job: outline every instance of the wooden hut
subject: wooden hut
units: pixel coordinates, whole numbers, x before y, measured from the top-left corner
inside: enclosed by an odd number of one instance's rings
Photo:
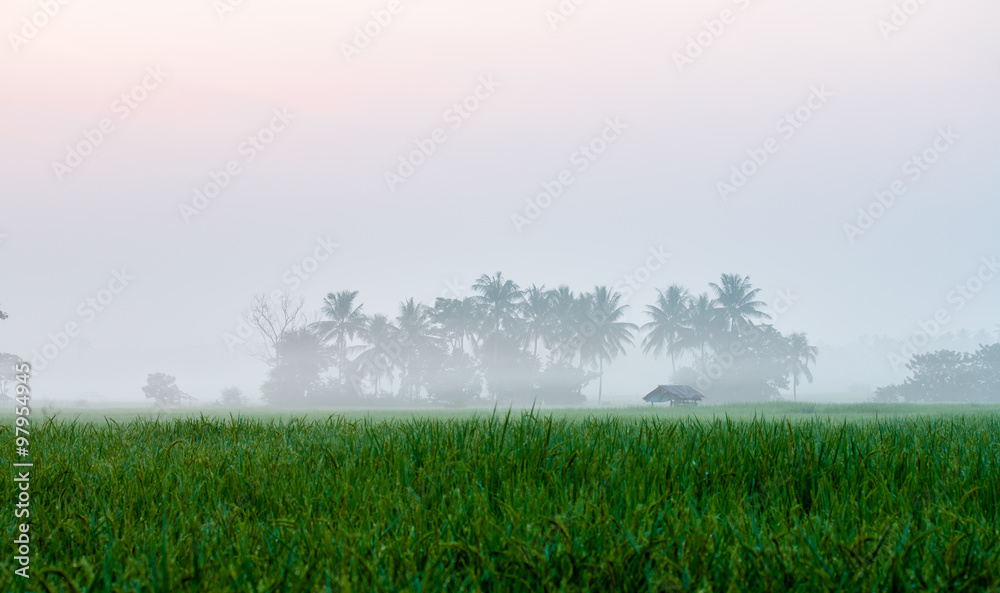
[[[685,385],[660,385],[655,389],[644,397],[643,399],[651,404],[669,402],[671,406],[686,405],[697,405],[704,397],[702,394],[692,387]]]

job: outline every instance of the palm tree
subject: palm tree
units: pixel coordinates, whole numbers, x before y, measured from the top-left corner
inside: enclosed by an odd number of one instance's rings
[[[458,327],[456,310],[460,305],[461,301],[457,299],[438,297],[435,302],[434,306],[428,311],[430,317],[441,337],[449,342],[452,349],[456,350],[460,348],[461,339],[465,333]]]
[[[803,376],[811,383],[814,378],[809,368],[809,363],[815,363],[818,352],[818,348],[811,346],[805,333],[793,333],[788,338],[788,351],[789,357],[788,361],[789,369],[793,379],[793,401],[797,401],[797,386],[799,383],[799,377]]]
[[[400,304],[396,323],[398,330],[399,357],[403,368],[403,376],[400,392],[406,391],[411,399],[420,394],[420,379],[418,369],[421,355],[427,353],[432,349],[441,346],[440,341],[434,334],[428,308],[410,298]]]
[[[580,303],[568,286],[560,286],[559,288],[550,290],[548,294],[550,302],[549,309],[551,324],[550,332],[552,342],[545,345],[551,350],[550,355],[558,360],[572,364],[572,359],[576,352],[568,347],[574,336]]]
[[[553,333],[552,320],[552,308],[553,300],[551,291],[546,291],[544,286],[540,287],[533,285],[523,293],[522,309],[524,321],[525,338],[532,343],[532,355],[537,357],[539,339],[550,345]]]
[[[598,403],[601,403],[603,387],[603,366],[605,361],[610,362],[620,354],[624,354],[624,344],[633,345],[634,333],[639,328],[635,324],[619,321],[624,315],[629,306],[620,304],[621,294],[605,286],[597,286],[592,294],[588,295],[591,317],[595,330],[591,336],[584,336],[581,361],[597,361],[599,366],[599,393]]]
[[[358,357],[363,374],[372,379],[376,398],[380,395],[380,380],[384,378],[390,380],[390,394],[394,377],[393,368],[399,366],[399,360],[397,355],[393,355],[393,346],[397,341],[398,330],[386,316],[381,314],[376,314],[369,318],[364,332],[361,338],[369,348],[360,353]]]
[[[367,326],[367,319],[361,311],[363,304],[354,305],[359,291],[343,291],[338,293],[329,293],[325,299],[321,312],[326,319],[315,323],[314,327],[320,337],[325,341],[330,342],[336,357],[335,364],[338,369],[338,379],[343,384],[346,374],[350,342],[359,336],[363,335]]]
[[[470,297],[463,299],[450,299],[439,297],[436,301],[434,306],[429,312],[431,319],[437,326],[442,336],[449,341],[452,351],[464,351],[466,337],[475,345],[477,326],[479,322],[476,302]]]
[[[646,314],[653,320],[641,327],[642,331],[648,332],[643,341],[643,353],[648,355],[651,351],[656,358],[665,350],[670,357],[673,372],[676,372],[675,358],[681,350],[681,336],[686,318],[688,306],[691,299],[688,290],[677,284],[668,287],[666,292],[659,290],[656,305],[647,305]]]
[[[460,301],[454,310],[454,321],[456,329],[459,333],[459,340],[458,345],[460,350],[464,351],[466,339],[470,342],[474,348],[478,342],[479,338],[480,320],[479,306],[473,297],[466,297]]]
[[[523,295],[518,285],[510,280],[505,280],[500,272],[493,277],[483,274],[472,287],[481,294],[476,297],[476,302],[481,308],[481,313],[483,321],[481,335],[485,336],[497,332],[506,332],[512,335],[519,324],[519,316]]]
[[[749,276],[741,277],[736,274],[721,274],[721,284],[711,283],[709,285],[715,293],[715,303],[719,307],[727,322],[729,332],[736,335],[741,335],[747,329],[754,326],[753,320],[770,319],[770,316],[759,310],[767,304],[755,299],[761,290],[752,288]]]
[[[679,333],[678,346],[685,350],[690,349],[699,351],[702,365],[705,361],[705,346],[717,336],[725,320],[721,313],[721,311],[707,293],[703,293],[696,298],[691,300],[688,308],[684,326]]]

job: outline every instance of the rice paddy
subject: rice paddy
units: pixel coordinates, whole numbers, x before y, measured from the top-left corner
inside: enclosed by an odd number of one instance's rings
[[[798,413],[790,406],[770,414],[625,410],[609,413],[531,411],[281,417],[219,417],[52,419],[33,427],[32,529],[34,550],[31,581],[13,576],[12,553],[1,559],[0,590],[70,592],[561,591],[997,591],[1000,586],[1000,416],[994,409],[932,409],[877,416],[870,409],[830,406]],[[11,463],[14,435],[10,423],[0,427],[4,460]],[[3,518],[9,542],[15,537],[12,511]],[[3,498],[15,501],[15,483],[4,480]]]

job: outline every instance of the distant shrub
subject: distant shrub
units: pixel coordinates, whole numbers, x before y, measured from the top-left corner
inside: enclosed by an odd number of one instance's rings
[[[877,402],[927,402],[984,403],[1000,401],[1000,343],[981,347],[974,353],[965,353],[948,350],[942,350],[914,356],[907,366],[912,374],[902,384],[885,386],[877,390],[873,400]]]
[[[241,407],[246,405],[248,401],[239,388],[235,386],[231,386],[222,390],[220,399],[218,403],[225,407]]]
[[[300,407],[315,403],[311,400],[322,387],[321,374],[328,364],[328,356],[320,338],[312,332],[303,329],[287,333],[276,345],[277,358],[261,390],[264,401],[271,406],[286,407]]]
[[[175,377],[164,373],[152,373],[147,376],[147,383],[142,389],[146,398],[154,400],[155,404],[159,407],[170,407],[179,405],[183,399],[193,399],[178,388]]]
[[[569,364],[562,364],[556,363],[548,366],[544,371],[539,374],[539,401],[549,405],[581,405],[586,402],[586,398],[582,393],[583,387],[592,380],[592,376],[580,369]]]

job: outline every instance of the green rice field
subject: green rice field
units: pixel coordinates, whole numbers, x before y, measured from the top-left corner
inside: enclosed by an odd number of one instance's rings
[[[124,413],[62,413],[45,421],[32,415],[31,529],[33,552],[30,581],[14,576],[13,545],[1,559],[0,591],[92,592],[605,591],[1000,591],[1000,410],[986,407],[781,404],[681,410],[460,411],[352,413],[137,416]],[[8,543],[15,537],[15,482],[3,482],[4,528]],[[9,416],[0,427],[0,456],[9,468],[14,459],[14,432]]]

